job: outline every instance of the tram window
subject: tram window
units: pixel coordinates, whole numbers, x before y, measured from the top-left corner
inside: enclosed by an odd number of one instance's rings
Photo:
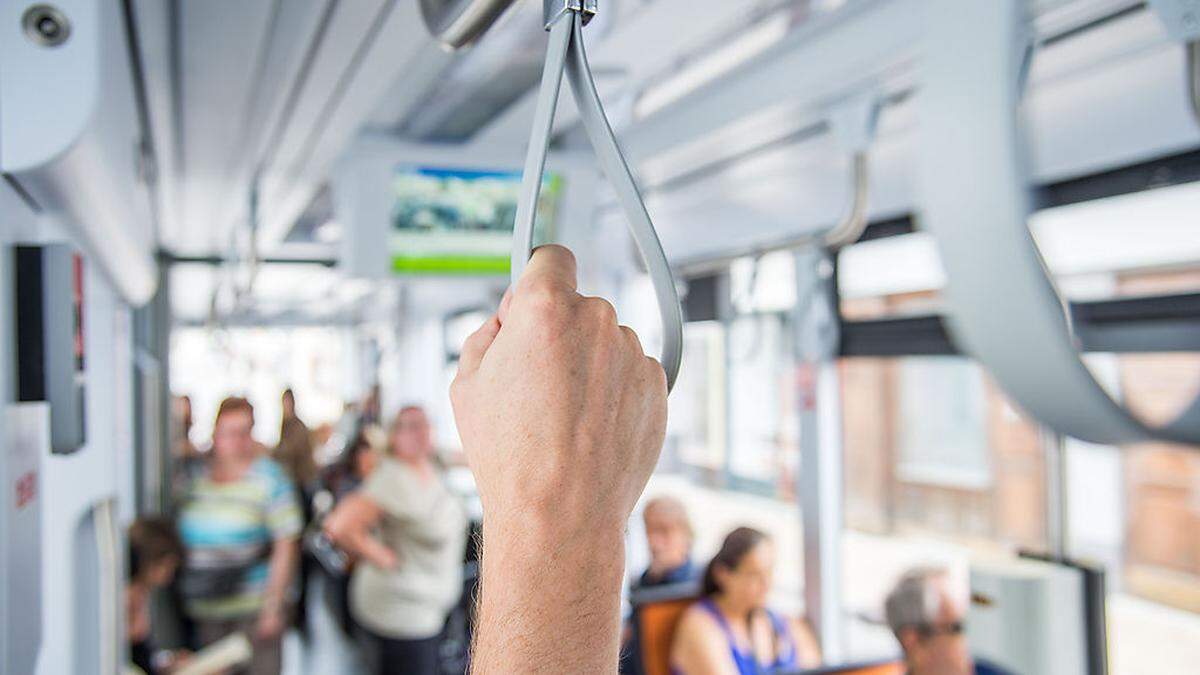
[[[792,498],[799,461],[799,417],[794,395],[794,363],[790,325],[785,315],[770,313],[740,317],[729,324],[729,392],[730,446],[729,477],[732,485],[771,496]]]
[[[845,466],[845,519],[849,529],[878,534],[921,532],[957,540],[990,542],[1007,547],[1045,547],[1043,441],[1036,425],[1021,414],[975,364],[961,357],[907,357],[895,359],[857,358],[841,360]]]
[[[683,366],[671,398],[672,409],[668,421],[667,441],[659,469],[683,469],[706,478],[706,482],[714,483],[723,470],[726,455],[725,446],[725,335],[722,325],[715,321],[691,322],[685,325],[684,338]]]

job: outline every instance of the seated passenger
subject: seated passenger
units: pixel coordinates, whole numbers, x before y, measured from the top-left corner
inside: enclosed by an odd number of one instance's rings
[[[151,614],[150,605],[153,593],[171,583],[184,555],[183,546],[172,523],[162,518],[139,518],[130,527],[128,534],[128,581],[125,593],[126,624],[131,663],[147,675],[167,673],[184,664],[188,657],[186,651],[173,652],[155,649],[151,634]]]
[[[442,628],[462,593],[462,572],[468,524],[463,507],[446,486],[434,459],[430,422],[422,409],[411,405],[398,413],[390,432],[390,454],[382,460],[358,491],[346,497],[325,520],[325,532],[336,544],[359,558],[351,579],[351,614],[365,634],[372,671],[382,675],[437,673]]]
[[[696,575],[691,558],[691,550],[693,542],[693,533],[684,504],[674,497],[660,496],[648,501],[643,511],[643,516],[647,542],[651,558],[649,566],[632,585],[632,590],[692,581]]]
[[[1003,675],[1004,671],[995,667],[972,659],[964,633],[964,621],[966,610],[965,595],[952,593],[949,574],[944,570],[935,568],[920,568],[904,574],[886,599],[885,606],[886,619],[901,646],[909,675]]]
[[[249,672],[253,675],[278,675],[281,668],[281,636],[287,624],[289,590],[299,553],[298,538],[303,524],[293,485],[279,466],[263,454],[253,438],[253,406],[244,398],[230,397],[221,402],[214,422],[212,447],[205,468],[190,486],[180,513],[179,528],[187,553],[180,587],[186,599],[185,611],[195,623],[197,642],[203,647],[235,633],[244,633],[254,647]]]
[[[754,675],[786,672],[818,665],[820,661],[819,650],[810,632],[801,622],[785,618],[765,608],[773,577],[774,555],[772,542],[763,532],[742,526],[730,533],[706,569],[702,581],[702,597],[685,612],[676,631],[670,657],[672,672],[678,675]]]

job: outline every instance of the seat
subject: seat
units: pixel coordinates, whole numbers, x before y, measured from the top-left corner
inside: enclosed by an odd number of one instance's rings
[[[692,582],[642,590],[634,593],[630,599],[633,609],[634,639],[634,662],[642,675],[670,675],[670,650],[676,628],[684,612],[698,598],[698,585]]]
[[[906,669],[903,661],[887,661],[881,662],[875,662],[850,664],[823,667],[816,669],[800,671],[795,675],[905,675]]]

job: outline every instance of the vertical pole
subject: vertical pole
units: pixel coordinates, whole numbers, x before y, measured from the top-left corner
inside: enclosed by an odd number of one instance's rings
[[[836,366],[839,337],[833,255],[823,248],[810,247],[796,252],[797,301],[793,318],[796,350],[801,462],[798,483],[803,528],[806,613],[816,632],[826,661],[837,662],[843,657],[842,587],[841,582],[842,563],[841,546],[842,536],[843,464],[840,388]]]
[[[1053,558],[1061,560],[1068,554],[1068,528],[1066,520],[1065,441],[1063,435],[1044,428],[1042,434],[1042,445],[1044,456],[1044,491],[1046,514],[1045,513],[1047,551]]]

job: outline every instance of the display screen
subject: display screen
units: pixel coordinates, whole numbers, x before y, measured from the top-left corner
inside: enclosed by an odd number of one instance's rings
[[[512,233],[521,181],[521,172],[490,171],[402,166],[394,171],[390,238],[392,271],[398,274],[501,275],[509,273]],[[535,220],[535,243],[553,241],[555,217],[564,184],[559,175],[546,173],[544,177]]]

